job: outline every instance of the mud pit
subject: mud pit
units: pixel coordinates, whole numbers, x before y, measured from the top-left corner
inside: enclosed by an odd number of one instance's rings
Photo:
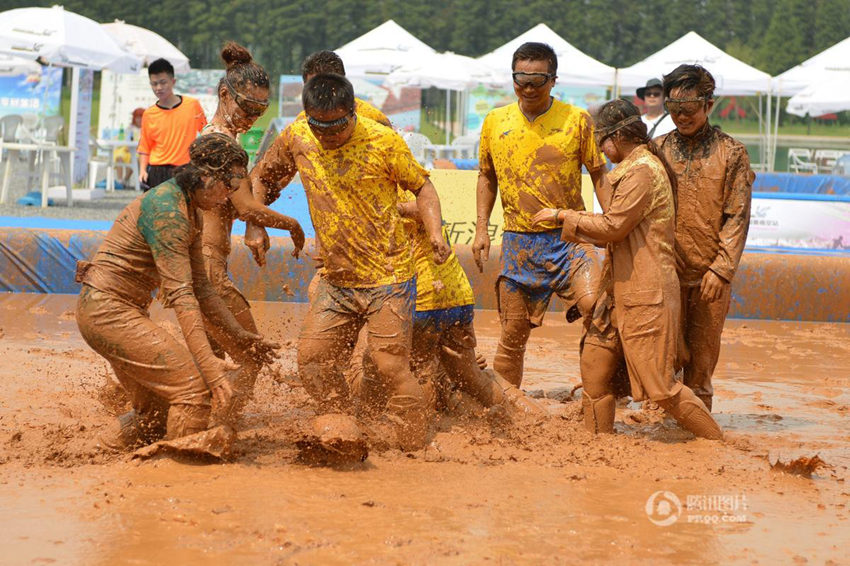
[[[262,374],[239,437],[235,463],[205,465],[165,458],[142,462],[96,452],[94,439],[110,418],[97,396],[107,367],[79,338],[73,318],[74,296],[2,295],[0,299],[0,543],[3,564],[314,563],[573,563],[581,561],[633,563],[848,563],[850,439],[847,426],[850,397],[850,325],[728,321],[716,379],[715,416],[732,439],[723,444],[694,439],[657,415],[619,407],[616,436],[594,443],[581,426],[577,401],[547,403],[556,416],[548,423],[509,429],[491,419],[460,415],[444,418],[429,447],[416,453],[372,452],[365,464],[342,470],[296,464],[299,429],[313,414],[311,400],[294,383],[294,351],[285,353],[280,377]],[[528,350],[524,388],[560,397],[578,382],[577,328],[550,314],[543,328],[533,333]],[[261,330],[287,344],[295,340],[304,305],[261,303],[254,306]],[[817,454],[832,467],[818,469],[811,480],[770,471],[770,463]],[[487,311],[476,314],[480,350],[491,360],[497,339],[496,316]],[[676,517],[668,527],[653,524],[646,513],[647,500],[659,490],[673,493],[681,505],[681,513],[666,514],[662,495],[656,496],[655,521]]]

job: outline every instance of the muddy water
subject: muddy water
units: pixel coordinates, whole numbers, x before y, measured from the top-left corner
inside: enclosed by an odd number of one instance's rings
[[[570,563],[583,562],[656,563],[848,563],[850,441],[846,424],[850,402],[850,330],[847,325],[728,321],[716,381],[716,418],[733,436],[731,443],[692,441],[673,424],[629,406],[618,410],[618,436],[594,439],[582,431],[575,402],[550,402],[551,423],[501,428],[473,415],[443,419],[429,447],[416,453],[374,452],[364,466],[346,470],[311,468],[296,463],[294,443],[301,422],[312,414],[312,403],[293,382],[294,354],[286,350],[278,379],[261,375],[255,400],[249,405],[235,463],[209,465],[164,459],[141,463],[95,452],[93,439],[110,419],[96,397],[106,369],[75,332],[72,296],[6,295],[0,297],[0,542],[4,564],[300,563],[304,564],[393,563]],[[577,330],[550,313],[545,326],[533,333],[528,350],[525,389],[551,393],[578,383]],[[263,302],[254,308],[260,328],[285,344],[293,344],[305,306]],[[772,473],[767,462],[817,454],[833,467],[819,470],[812,480]],[[683,509],[668,527],[651,523],[646,512],[647,499],[658,490],[676,495]],[[492,360],[498,333],[496,314],[484,311],[475,316],[481,350]],[[718,495],[736,508],[719,514]],[[174,320],[156,312],[167,327]]]

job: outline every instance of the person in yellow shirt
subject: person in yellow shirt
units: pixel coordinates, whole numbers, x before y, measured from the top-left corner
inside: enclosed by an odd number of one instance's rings
[[[303,80],[305,85],[313,77],[319,74],[329,73],[344,76],[346,75],[344,65],[342,60],[335,52],[327,50],[323,50],[311,54],[304,59],[301,70]],[[359,98],[355,98],[355,112],[359,115],[373,120],[386,126],[391,127],[391,123],[388,117],[380,110],[369,103]],[[297,119],[304,116],[304,112],[302,112]]]
[[[497,284],[498,305],[501,322],[501,334],[494,362],[494,370],[512,384],[519,386],[522,379],[525,348],[532,328],[540,326],[554,292],[567,302],[567,319],[573,321],[590,312],[597,289],[599,270],[592,245],[561,242],[557,223],[552,221],[536,225],[532,219],[542,208],[586,210],[581,194],[581,167],[585,166],[597,186],[604,169],[604,160],[594,140],[592,121],[586,111],[554,99],[550,94],[557,77],[557,56],[549,45],[538,43],[525,43],[513,54],[512,71],[517,102],[491,111],[486,117],[481,131],[479,176],[477,190],[477,217],[473,253],[480,270],[489,256],[490,241],[488,223],[498,192],[503,206],[505,223],[501,249],[501,269]],[[582,356],[588,353],[588,348],[582,348]]]
[[[176,83],[173,66],[166,59],[157,59],[147,68],[152,89],[157,98],[157,102],[145,111],[142,118],[141,131],[137,152],[139,157],[139,180],[144,191],[172,177],[175,167],[189,163],[189,147],[206,124],[206,118],[199,102],[195,98],[174,94],[174,87]]]
[[[397,423],[400,444],[417,448],[424,441],[427,424],[425,392],[410,371],[411,325],[415,300],[414,268],[409,245],[397,206],[399,187],[416,195],[416,202],[436,263],[444,263],[451,252],[442,235],[439,198],[424,169],[416,162],[400,135],[372,120],[356,115],[352,83],[340,75],[323,74],[312,77],[301,92],[307,119],[294,122],[283,131],[251,173],[255,197],[263,203],[300,172],[325,271],[318,284],[298,342],[298,373],[307,391],[319,402],[321,411],[347,409],[350,395],[342,373],[360,330],[365,324],[372,356],[378,372],[392,393],[387,404],[387,415]],[[245,241],[263,241],[248,233]]]

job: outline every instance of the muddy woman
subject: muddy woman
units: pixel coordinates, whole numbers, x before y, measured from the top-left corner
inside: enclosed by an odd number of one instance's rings
[[[190,163],[178,168],[174,177],[134,200],[121,212],[91,262],[79,262],[77,278],[82,285],[75,316],[83,339],[110,363],[117,378],[130,397],[133,410],[121,416],[116,430],[101,439],[105,448],[125,449],[165,439],[172,440],[204,431],[208,427],[211,405],[226,406],[232,397],[230,375],[236,367],[214,356],[203,326],[205,318],[217,327],[226,338],[264,363],[271,363],[276,345],[245,329],[228,309],[206,277],[202,252],[202,211],[222,205],[237,186],[247,187],[248,156],[233,138],[215,132],[196,139],[190,146]],[[149,319],[148,311],[155,289],[160,303],[174,310],[186,344]]]
[[[675,204],[669,177],[662,162],[646,145],[649,141],[646,125],[641,121],[639,109],[631,102],[617,99],[604,104],[597,112],[595,123],[598,145],[617,168],[605,176],[597,191],[604,213],[596,214],[565,209],[543,209],[535,215],[534,221],[540,223],[550,221],[562,224],[562,239],[571,242],[588,242],[607,246],[608,256],[602,288],[607,290],[599,297],[584,340],[584,347],[594,343],[592,365],[608,371],[582,372],[583,406],[586,427],[593,432],[613,432],[615,405],[612,382],[619,361],[624,356],[634,400],[651,399],[673,416],[683,427],[700,437],[719,440],[723,435],[707,408],[691,389],[676,379],[675,371],[680,308],[679,287],[674,254]]]
[[[293,255],[297,258],[304,244],[304,233],[297,220],[273,211],[254,199],[250,192],[236,191],[221,205],[204,211],[203,252],[207,275],[214,288],[243,328],[252,333],[257,333],[257,327],[250,310],[250,305],[229,277],[227,263],[231,248],[231,233],[235,219],[252,220],[261,225],[289,231],[294,243]],[[253,61],[251,54],[244,47],[229,41],[220,52],[226,67],[226,73],[218,86],[219,104],[213,117],[202,133],[220,132],[236,140],[238,134],[246,132],[267,109],[269,97],[269,76],[262,66]],[[251,395],[261,363],[225,336],[214,324],[207,324],[215,352],[221,356],[223,350],[242,366],[234,385],[233,402],[220,414],[216,411],[215,418],[232,425]]]

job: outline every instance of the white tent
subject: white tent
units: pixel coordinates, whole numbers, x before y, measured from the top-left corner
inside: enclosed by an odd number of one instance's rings
[[[826,114],[850,110],[850,68],[846,71],[823,71],[818,79],[807,88],[796,94],[788,101],[786,112],[799,116],[809,115],[814,117]]]
[[[513,54],[520,45],[527,42],[541,42],[550,45],[555,51],[558,58],[558,83],[569,85],[610,86],[614,84],[615,69],[602,63],[580,51],[566,41],[545,24],[541,23],[486,55],[481,56],[478,60],[503,76],[502,83],[511,84],[510,72]]]
[[[774,82],[774,89],[777,94],[790,95],[798,93],[824,79],[823,73],[833,71],[850,71],[850,36],[848,38],[838,43],[775,77]]]
[[[450,91],[462,91],[480,84],[497,84],[503,81],[501,77],[489,67],[475,59],[450,52],[422,55],[411,60],[393,71],[386,77],[385,84],[390,87],[396,89],[403,87],[437,88],[446,90],[446,144],[448,144],[450,135],[449,130],[451,95]]]
[[[482,84],[489,84],[501,82],[502,78],[490,68],[475,59],[450,52],[425,55],[412,59],[389,74],[384,82],[390,87],[397,88],[405,86],[412,87],[427,88],[431,87],[448,90],[462,90]]]
[[[147,66],[156,59],[163,58],[169,61],[173,66],[176,73],[184,73],[190,71],[189,59],[180,50],[167,40],[158,34],[150,30],[126,23],[120,20],[115,20],[114,23],[100,24],[122,48],[142,59],[143,64]]]
[[[358,77],[373,75],[386,75],[404,64],[416,60],[424,55],[435,54],[435,50],[408,32],[391,19],[372,30],[337,49],[336,53],[343,59],[347,76]]]
[[[41,74],[41,65],[33,60],[19,57],[7,54],[0,54],[0,76],[14,76],[26,74]]]
[[[771,76],[729,55],[703,38],[692,30],[682,37],[641,61],[629,67],[618,70],[618,84],[621,92],[632,94],[638,88],[643,87],[650,78],[660,78],[682,64],[699,64],[711,72],[716,82],[716,95],[756,95],[770,92],[771,84]]]

